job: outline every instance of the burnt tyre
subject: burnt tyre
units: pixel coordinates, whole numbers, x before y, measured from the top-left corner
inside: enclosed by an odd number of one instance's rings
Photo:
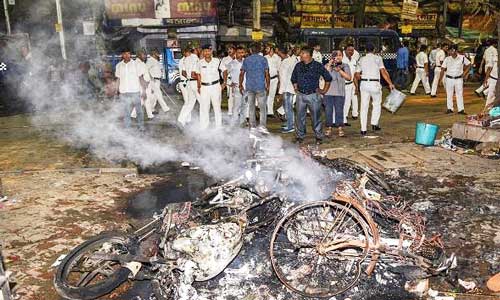
[[[97,236],[85,242],[74,249],[66,256],[56,270],[56,274],[54,280],[54,285],[57,292],[64,298],[74,300],[89,300],[98,298],[111,292],[127,280],[131,272],[128,268],[125,268],[123,264],[117,260],[112,260],[100,258],[105,255],[111,256],[132,255],[136,253],[137,246],[126,236],[115,233],[109,233]]]
[[[353,208],[348,205],[327,201],[318,201],[301,205],[295,208],[279,221],[271,237],[270,250],[271,262],[276,275],[287,288],[305,297],[322,298],[329,298],[346,291],[354,286],[359,279],[363,264],[369,252],[369,232],[365,222]]]

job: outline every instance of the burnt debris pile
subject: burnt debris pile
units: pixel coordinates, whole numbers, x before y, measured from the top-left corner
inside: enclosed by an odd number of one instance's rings
[[[159,212],[153,215],[147,224],[130,234],[108,234],[99,236],[81,245],[68,254],[57,270],[55,285],[61,295],[70,299],[91,299],[110,293],[128,279],[132,281],[148,281],[149,299],[295,299],[323,297],[374,295],[373,285],[404,285],[404,281],[444,274],[457,265],[454,255],[445,255],[443,243],[439,235],[431,235],[426,232],[424,218],[392,192],[391,188],[378,173],[346,159],[328,160],[314,149],[307,149],[291,154],[267,137],[252,132],[249,138],[252,156],[243,162],[243,168],[232,178],[225,179],[207,187],[195,199],[191,198],[193,192],[185,194],[173,203],[157,201],[166,194],[155,191],[156,202],[147,208],[153,211],[165,205]],[[404,290],[388,292],[406,295]]]

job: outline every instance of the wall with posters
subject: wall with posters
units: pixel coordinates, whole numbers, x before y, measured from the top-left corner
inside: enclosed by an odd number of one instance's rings
[[[106,0],[105,3],[106,14],[109,19],[119,19],[142,18],[155,18],[154,0]]]

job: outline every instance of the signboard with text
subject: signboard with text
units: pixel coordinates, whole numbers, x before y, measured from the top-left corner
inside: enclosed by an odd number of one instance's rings
[[[155,18],[155,13],[154,4],[153,0],[106,0],[105,3],[106,14],[109,19],[123,19],[146,18]]]
[[[301,22],[301,28],[332,28],[332,14],[322,14],[302,13]],[[353,28],[354,22],[354,15],[335,15],[334,19],[335,23],[334,24],[335,28]]]
[[[399,25],[411,25],[413,29],[424,29],[429,30],[436,29],[437,22],[438,18],[438,15],[434,13],[431,13],[427,14],[417,14],[415,20],[405,20],[404,23]]]
[[[167,19],[186,19],[199,18],[214,17],[217,15],[216,6],[216,0],[154,0],[155,2],[156,11],[155,12],[156,18]]]
[[[401,19],[414,20],[416,19],[418,8],[418,2],[413,0],[403,0],[402,10],[401,15]]]

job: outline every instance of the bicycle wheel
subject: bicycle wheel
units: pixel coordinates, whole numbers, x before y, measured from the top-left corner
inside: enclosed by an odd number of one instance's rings
[[[358,280],[361,272],[361,264],[367,256],[369,247],[369,233],[365,222],[353,209],[338,203],[326,201],[320,201],[303,204],[295,208],[279,221],[272,235],[270,246],[270,255],[273,268],[277,276],[283,284],[293,291],[307,297],[331,297],[347,290],[354,286]]]
[[[75,300],[86,300],[95,299],[109,293],[126,281],[131,271],[123,266],[118,261],[111,261],[90,257],[96,252],[120,255],[127,254],[135,254],[136,247],[129,244],[127,237],[118,234],[108,233],[93,238],[85,242],[74,249],[68,254],[58,267],[56,273],[54,280],[54,284],[57,292],[64,298]]]

